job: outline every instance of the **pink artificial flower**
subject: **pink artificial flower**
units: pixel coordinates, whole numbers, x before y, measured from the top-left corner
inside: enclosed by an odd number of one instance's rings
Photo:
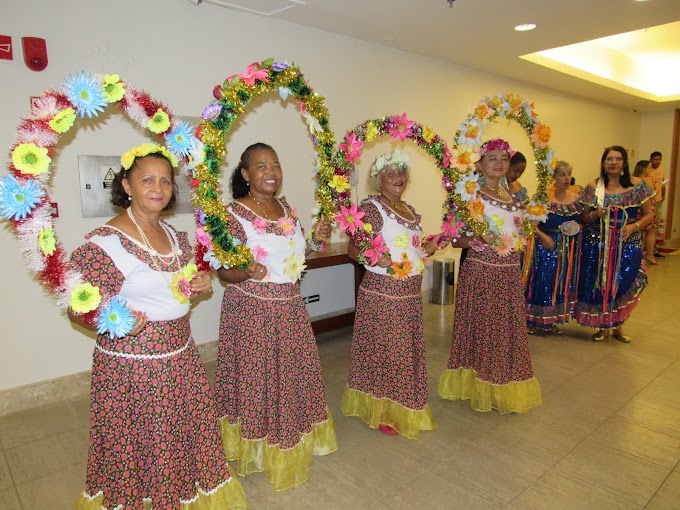
[[[277,226],[283,230],[284,235],[288,236],[295,233],[295,223],[293,219],[286,216],[283,216],[277,220]]]
[[[350,209],[341,204],[341,213],[335,216],[334,220],[338,222],[340,230],[349,230],[350,234],[354,235],[356,229],[361,228],[364,224],[360,219],[366,214],[359,209],[356,204],[352,204]]]
[[[449,168],[451,165],[451,155],[452,155],[448,147],[449,146],[444,146],[443,151],[443,168]]]
[[[420,235],[414,233],[411,239],[411,243],[414,248],[419,248],[421,245],[421,239]]]
[[[210,235],[202,228],[197,228],[195,234],[197,242],[201,245],[205,247],[210,248],[212,240]]]
[[[259,80],[263,82],[268,82],[268,69],[258,69],[258,63],[253,63],[248,67],[244,73],[239,75],[240,79],[245,83],[252,86],[255,84],[255,80]]]
[[[476,238],[469,242],[469,247],[478,252],[483,252],[486,246],[484,243],[479,240]]]
[[[459,221],[453,214],[448,214],[444,222],[441,227],[443,234],[447,237],[452,238],[456,238],[460,237],[459,229],[463,227],[464,223],[461,221]]]
[[[262,218],[257,217],[252,223],[255,228],[257,233],[260,234],[264,233],[265,226],[266,228],[268,224],[268,222]]]
[[[384,239],[382,235],[378,235],[370,240],[371,247],[363,252],[363,256],[368,259],[369,265],[374,266],[378,261],[382,254],[389,251],[389,250],[385,243]]]
[[[499,238],[499,244],[493,247],[494,251],[501,256],[506,256],[512,253],[514,249],[514,240],[512,235],[504,231]]]
[[[365,143],[357,139],[355,133],[345,135],[345,143],[339,144],[339,149],[345,151],[346,153],[345,159],[352,164],[355,164],[356,160],[361,156],[361,150]]]
[[[513,217],[513,223],[516,228],[520,229],[522,224],[522,220],[521,216],[516,215],[514,216]]]
[[[190,280],[185,277],[180,277],[177,282],[177,290],[183,297],[188,299],[191,295]]]
[[[258,245],[257,245],[252,248],[252,253],[255,261],[261,264],[264,260],[269,254],[262,246]]]
[[[401,117],[393,117],[391,120],[396,124],[388,130],[389,131],[393,141],[405,141],[406,137],[412,136],[412,128],[415,124],[415,122],[408,119],[406,113],[403,113]]]

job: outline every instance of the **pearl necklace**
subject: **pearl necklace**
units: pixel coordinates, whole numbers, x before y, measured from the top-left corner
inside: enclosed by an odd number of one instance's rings
[[[164,281],[169,285],[172,283],[168,280],[162,267],[159,261],[161,255],[153,248],[144,231],[137,221],[130,206],[127,210],[128,215],[132,222],[136,227],[145,246],[152,255],[153,264],[149,264],[152,268],[160,273]],[[159,225],[165,234],[171,247],[172,258],[173,265],[177,267],[177,271],[181,271],[181,265],[179,261],[177,249],[173,239],[168,230],[168,228],[159,221]]]

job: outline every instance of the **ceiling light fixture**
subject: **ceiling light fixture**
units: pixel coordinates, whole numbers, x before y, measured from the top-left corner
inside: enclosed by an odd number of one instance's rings
[[[448,4],[449,2],[449,7],[451,8],[455,0],[447,0]]]
[[[526,23],[528,24],[521,24],[513,28],[517,31],[528,31],[532,30],[536,28],[536,24],[530,23]]]

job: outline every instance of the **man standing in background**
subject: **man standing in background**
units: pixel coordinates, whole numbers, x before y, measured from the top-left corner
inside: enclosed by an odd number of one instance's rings
[[[654,190],[656,194],[652,199],[654,201],[656,214],[656,223],[647,230],[646,235],[654,237],[654,243],[647,243],[646,246],[654,246],[654,252],[652,257],[647,254],[653,261],[653,257],[663,257],[665,256],[657,252],[656,243],[657,237],[664,240],[665,230],[665,223],[662,212],[663,202],[665,199],[665,177],[663,168],[661,167],[662,155],[659,151],[651,152],[650,159],[650,163],[645,172],[644,177],[645,182]]]

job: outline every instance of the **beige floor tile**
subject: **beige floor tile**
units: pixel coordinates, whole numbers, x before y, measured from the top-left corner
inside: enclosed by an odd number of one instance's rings
[[[675,472],[671,473],[664,483],[646,507],[647,510],[680,510],[680,472]]]
[[[428,470],[390,495],[380,501],[388,508],[396,510],[427,509],[475,510],[498,509],[504,508],[507,503],[487,491],[480,490],[477,486],[465,486],[457,481],[456,476],[445,477],[432,470]]]
[[[674,381],[657,378],[648,384],[637,396],[647,399],[665,403],[673,406],[680,407],[680,391],[678,391],[678,384]]]
[[[524,454],[544,464],[552,466],[582,442],[585,438],[574,433],[534,419],[529,415],[514,415],[512,420],[499,426],[483,437],[508,448]]]
[[[680,461],[680,436],[673,436],[633,420],[621,416],[615,415],[589,436],[589,438],[600,443],[636,456],[665,467],[672,468]]]
[[[639,505],[645,505],[661,485],[671,470],[591,440],[586,440],[556,464],[555,468],[572,476],[612,492]]]
[[[433,473],[440,475],[444,478],[453,477],[456,483],[476,493],[489,493],[509,503],[549,469],[549,467],[523,454],[500,445],[482,437],[448,456],[432,468]]]
[[[18,485],[17,490],[19,497],[24,509],[65,509],[72,508],[84,487],[86,471],[86,464],[79,464],[37,479]]]
[[[680,407],[675,406],[662,402],[646,399],[642,397],[635,397],[627,404],[617,412],[617,414],[644,424],[669,435],[680,436]]]
[[[552,469],[540,478],[530,487],[513,501],[513,508],[528,510],[552,510],[556,509],[565,510],[634,510],[644,508],[644,507],[622,498],[613,493],[575,478],[556,469]]]
[[[12,486],[11,488],[0,490],[0,508],[3,510],[22,510],[22,506],[17,493],[16,489]]]
[[[75,412],[65,400],[59,403],[47,405],[0,417],[0,439],[4,449],[15,447],[77,428],[80,424]]]
[[[0,451],[0,491],[3,490],[14,487],[14,482],[12,477],[11,472],[6,460],[4,451]]]

